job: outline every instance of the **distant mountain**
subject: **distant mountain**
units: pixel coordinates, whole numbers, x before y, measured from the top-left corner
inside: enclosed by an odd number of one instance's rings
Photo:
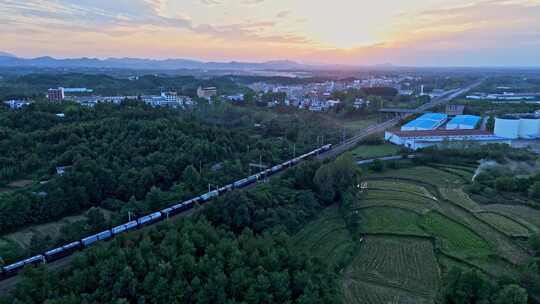
[[[133,69],[150,69],[154,70],[158,69],[167,70],[186,69],[209,70],[279,70],[308,69],[310,66],[291,61],[284,60],[278,61],[271,61],[260,63],[238,62],[234,61],[230,62],[205,62],[193,60],[179,59],[169,59],[161,60],[130,58],[110,58],[106,59],[86,58],[60,59],[46,56],[28,59],[26,58],[19,58],[9,54],[0,52],[0,67],[25,67],[48,68],[110,68]]]
[[[16,57],[15,55],[5,52],[1,52],[0,50],[0,57]]]

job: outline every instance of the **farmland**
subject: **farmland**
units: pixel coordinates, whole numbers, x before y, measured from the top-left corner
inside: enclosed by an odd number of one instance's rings
[[[463,189],[472,178],[474,167],[436,164],[432,166],[419,166],[367,174],[363,178],[367,185],[367,192],[358,195],[353,207],[358,216],[360,236],[352,236],[345,226],[336,206],[330,208],[317,220],[309,224],[296,236],[295,245],[306,248],[310,253],[323,258],[332,258],[340,263],[342,296],[346,303],[434,303],[441,285],[442,275],[453,267],[477,270],[493,277],[517,276],[517,270],[530,256],[515,237],[523,238],[540,228],[538,211],[524,206],[496,205],[480,205],[469,197]]]
[[[359,159],[368,159],[389,156],[396,155],[400,151],[400,147],[390,144],[385,144],[381,145],[361,145],[356,148],[350,152],[354,158]]]

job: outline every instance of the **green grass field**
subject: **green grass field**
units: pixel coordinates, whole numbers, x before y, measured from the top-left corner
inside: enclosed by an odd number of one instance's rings
[[[382,157],[396,155],[398,154],[401,148],[397,146],[389,144],[385,144],[381,145],[360,145],[350,152],[354,158],[359,159],[369,159]]]

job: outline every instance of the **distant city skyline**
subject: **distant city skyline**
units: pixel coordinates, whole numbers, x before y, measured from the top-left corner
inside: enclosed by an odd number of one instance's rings
[[[240,61],[259,62],[285,59],[310,64],[374,65],[387,63],[406,66],[540,66],[540,0],[413,0],[401,1],[381,0],[372,2],[352,0],[320,1],[306,0],[69,0],[0,0],[0,35],[2,39],[0,50],[24,57],[52,56],[59,58],[90,57],[130,57],[160,59],[181,58],[209,61]]]

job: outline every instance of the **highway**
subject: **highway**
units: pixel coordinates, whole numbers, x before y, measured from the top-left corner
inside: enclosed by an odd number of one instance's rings
[[[372,135],[383,132],[397,125],[402,119],[414,114],[410,113],[408,114],[402,115],[378,124],[369,127],[363,130],[352,137],[339,144],[333,146],[333,149],[329,151],[316,156],[316,158],[321,160],[335,157],[355,147],[362,140]],[[420,113],[433,108],[437,106],[442,105],[463,94],[484,82],[484,78],[464,88],[452,91],[440,97],[433,100],[429,103],[423,105],[415,110],[415,113]],[[20,276],[16,276],[0,282],[0,294],[6,293],[13,289],[20,280]],[[73,255],[47,264],[49,269],[57,270],[67,266],[78,253]],[[179,218],[192,214],[192,212],[178,214],[170,219],[174,222]],[[143,228],[144,230],[148,228]]]

